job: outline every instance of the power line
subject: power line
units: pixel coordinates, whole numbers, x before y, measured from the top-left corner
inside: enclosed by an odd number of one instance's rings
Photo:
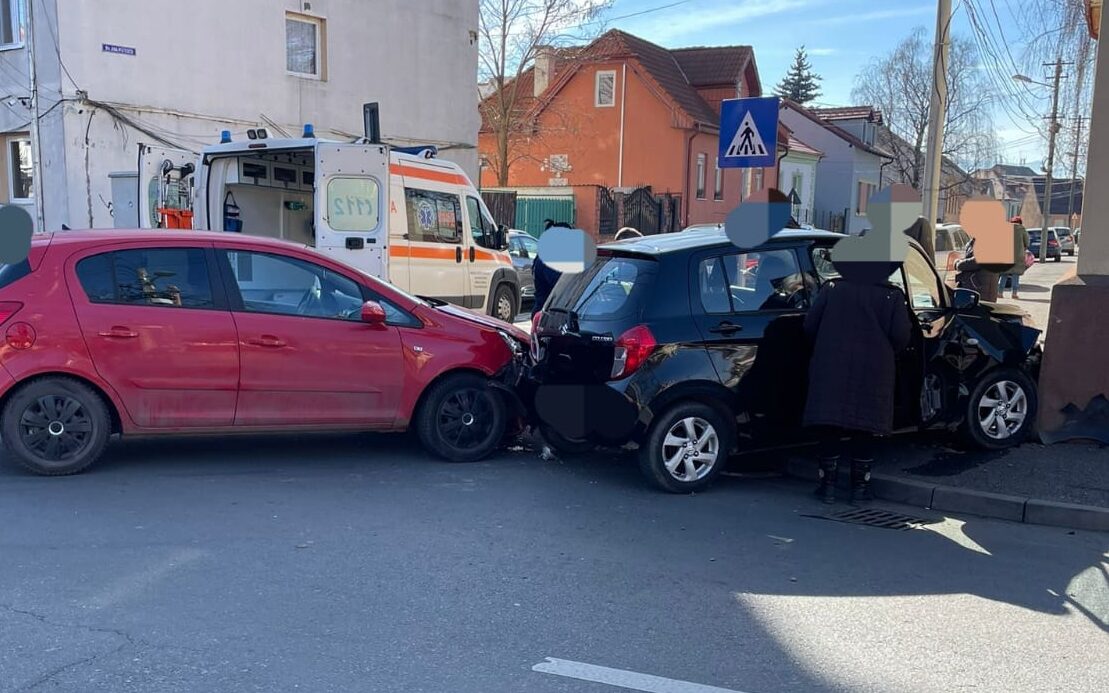
[[[625,15],[614,17],[608,19],[609,22],[645,15],[686,4],[692,1],[690,0],[676,0],[678,1],[664,5],[639,11]]]

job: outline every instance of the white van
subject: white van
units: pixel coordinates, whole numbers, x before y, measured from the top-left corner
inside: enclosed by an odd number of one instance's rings
[[[507,249],[507,230],[498,227],[465,172],[455,163],[436,159],[434,147],[396,151],[381,143],[344,143],[307,137],[271,139],[261,130],[244,142],[231,142],[227,132],[222,143],[203,148],[198,162],[195,153],[139,144],[139,226],[150,227],[181,225],[201,230],[223,230],[279,238],[311,246],[329,256],[388,281],[413,294],[435,298],[482,311],[511,323],[520,307],[520,286]],[[184,205],[179,201],[188,199],[188,210],[173,209]]]

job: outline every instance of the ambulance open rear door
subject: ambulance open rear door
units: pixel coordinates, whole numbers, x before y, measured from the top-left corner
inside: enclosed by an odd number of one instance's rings
[[[157,228],[161,227],[192,228],[193,182],[198,155],[194,152],[139,143],[138,186],[139,227],[144,228]]]
[[[349,144],[318,142],[315,154],[315,243],[318,251],[388,282],[388,235],[389,149],[383,144]]]

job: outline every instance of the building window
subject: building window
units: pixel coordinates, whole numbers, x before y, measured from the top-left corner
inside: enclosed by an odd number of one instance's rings
[[[0,0],[0,50],[22,47],[23,43],[22,30],[21,32],[20,0]]]
[[[742,201],[746,199],[750,196],[750,169],[744,168],[742,172],[740,190],[740,200]]]
[[[722,170],[717,162],[715,169],[714,192],[714,200],[719,201],[723,200],[723,183]]]
[[[34,185],[32,151],[30,139],[25,138],[9,139],[8,148],[9,199],[10,203],[29,202],[34,199]]]
[[[703,152],[697,155],[696,188],[696,199],[705,199],[706,186],[706,156]]]
[[[792,173],[791,191],[796,192],[799,198],[802,196],[803,182],[803,173],[798,171]]]
[[[857,184],[857,194],[856,215],[865,215],[867,211],[869,198],[873,193],[875,186],[870,182],[859,181]]]
[[[326,52],[324,19],[295,13],[286,13],[286,45],[287,71],[296,76],[320,79],[325,79],[325,60]]]
[[[616,75],[615,71],[597,71],[595,79],[595,106],[600,107],[613,107],[615,104],[615,85]]]
[[[753,191],[757,191],[762,189],[763,187],[764,170],[760,168],[754,170],[753,179]]]

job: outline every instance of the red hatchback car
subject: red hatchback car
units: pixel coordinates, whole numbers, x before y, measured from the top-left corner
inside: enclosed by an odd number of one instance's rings
[[[161,231],[64,231],[35,238],[27,261],[0,267],[0,432],[10,457],[39,474],[58,475],[79,472],[100,457],[112,433],[128,435],[341,429],[399,431],[414,426],[427,450],[454,462],[486,457],[500,443],[515,405],[513,390],[527,349],[528,334],[507,324],[450,305],[422,300],[305,248],[279,241],[224,233]]]

